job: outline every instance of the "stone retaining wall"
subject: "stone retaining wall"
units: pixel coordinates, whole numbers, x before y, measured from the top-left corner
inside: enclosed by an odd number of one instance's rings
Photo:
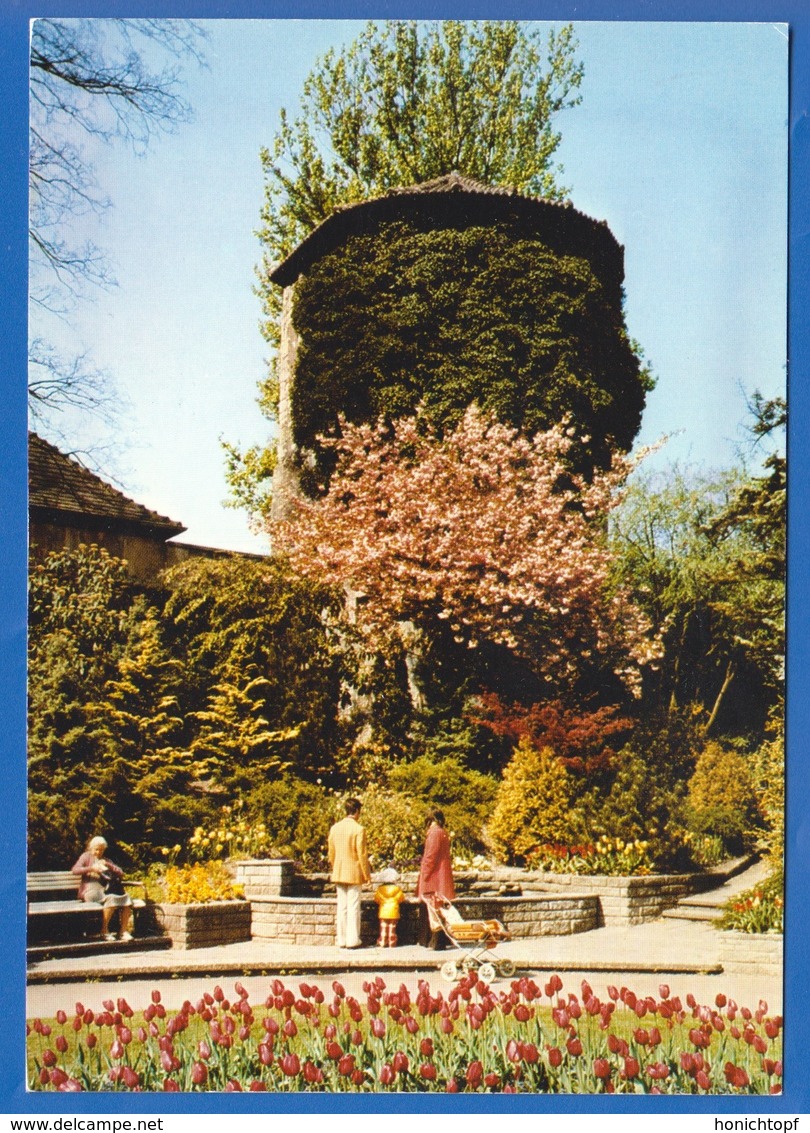
[[[544,896],[491,898],[461,897],[454,904],[465,920],[500,919],[517,939],[545,935],[566,935],[597,928],[599,912],[597,899],[591,895],[549,895]],[[303,945],[334,945],[335,901],[331,898],[300,898],[279,897],[252,900],[252,939]],[[402,905],[398,935],[401,945],[416,942],[420,903],[410,899]],[[373,899],[364,898],[361,903],[361,939],[365,945],[374,945],[378,932],[377,906]]]
[[[183,950],[249,941],[251,937],[251,904],[245,901],[225,901],[206,904],[159,904],[155,906],[156,918],[163,932],[171,939],[173,948]]]
[[[781,978],[783,971],[783,935],[776,933],[752,934],[733,931],[720,931],[720,961],[724,970],[744,974],[766,975]]]

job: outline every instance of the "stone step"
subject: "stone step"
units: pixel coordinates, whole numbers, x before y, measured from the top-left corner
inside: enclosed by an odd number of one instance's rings
[[[27,960],[32,961],[76,957],[89,957],[95,955],[123,954],[170,949],[173,943],[168,936],[152,936],[150,937],[137,937],[130,941],[105,941],[100,939],[69,942],[57,942],[29,945],[27,949]]]
[[[720,912],[719,907],[687,906],[680,904],[663,911],[662,917],[666,919],[711,922],[718,918]]]

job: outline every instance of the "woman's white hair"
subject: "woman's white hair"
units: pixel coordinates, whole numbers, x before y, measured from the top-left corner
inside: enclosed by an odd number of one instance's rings
[[[88,844],[88,848],[92,849],[97,846],[104,848],[106,848],[108,844],[104,838],[100,836],[96,836],[91,838]]]

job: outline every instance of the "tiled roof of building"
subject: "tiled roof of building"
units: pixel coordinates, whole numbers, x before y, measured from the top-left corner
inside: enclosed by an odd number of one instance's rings
[[[102,520],[107,525],[147,530],[168,539],[185,531],[185,526],[147,508],[131,499],[36,434],[29,432],[29,506],[32,511],[58,513],[75,518],[82,517]]]
[[[274,267],[269,276],[271,281],[284,288],[292,283],[313,263],[340,244],[348,235],[365,232],[373,225],[408,213],[428,209],[437,215],[455,211],[461,216],[462,209],[478,217],[489,211],[491,221],[502,215],[531,216],[539,227],[559,232],[563,228],[570,231],[578,243],[587,229],[587,239],[605,262],[619,255],[619,269],[623,274],[623,252],[604,221],[598,221],[576,210],[568,200],[560,202],[523,194],[511,187],[488,185],[454,171],[430,181],[391,189],[381,196],[354,203],[340,205],[307,235],[288,257]]]

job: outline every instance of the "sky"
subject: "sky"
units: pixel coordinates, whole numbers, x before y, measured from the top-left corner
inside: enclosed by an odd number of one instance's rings
[[[658,384],[649,397],[638,443],[671,438],[653,460],[725,467],[738,461],[748,398],[758,388],[766,397],[784,393],[786,353],[788,44],[784,26],[764,23],[581,23],[575,25],[585,70],[581,105],[559,115],[561,179],[577,209],[606,222],[625,249],[626,323],[653,369]],[[272,143],[282,106],[294,113],[304,79],[320,54],[353,40],[364,23],[347,21],[205,21],[207,68],[187,67],[185,93],[195,117],[174,134],[155,139],[143,157],[117,144],[91,151],[101,189],[113,206],[91,222],[93,239],[108,253],[119,284],[81,304],[70,320],[47,333],[90,350],[97,364],[111,372],[124,401],[111,469],[120,487],[141,503],[186,525],[182,541],[237,550],[266,551],[267,538],[250,532],[245,514],[222,506],[227,493],[221,438],[245,446],[267,438],[269,427],[254,401],[269,350],[259,331],[260,305],[253,289],[260,245],[255,235],[262,201],[261,147]],[[72,419],[63,429],[80,446],[98,434],[93,421]]]

